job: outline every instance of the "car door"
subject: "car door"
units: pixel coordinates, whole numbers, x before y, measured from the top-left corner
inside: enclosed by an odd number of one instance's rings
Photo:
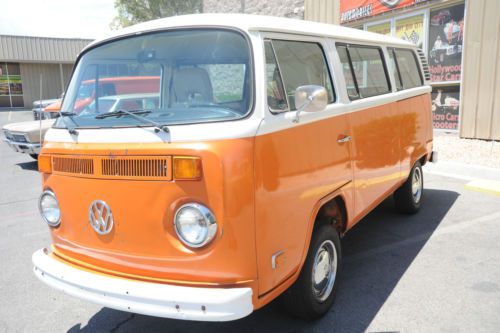
[[[259,276],[259,294],[263,294],[271,290],[299,269],[303,253],[307,250],[308,224],[311,220],[314,208],[320,199],[351,181],[350,142],[341,139],[349,134],[348,114],[342,112],[342,106],[338,104],[332,82],[331,70],[328,65],[328,45],[325,40],[276,34],[268,35],[264,42],[265,64],[267,107],[265,118],[260,127],[255,140],[256,219],[257,260]],[[310,84],[321,85],[327,89],[329,102],[325,110],[316,112],[301,112],[297,119],[297,108],[294,104],[294,91],[298,86]]]
[[[336,46],[340,61],[344,69],[344,75],[348,84],[348,96],[350,100],[350,116],[349,121],[353,138],[352,145],[352,154],[354,178],[354,208],[353,221],[357,220],[366,214],[388,194],[400,180],[400,124],[401,118],[398,112],[397,104],[391,100],[391,86],[382,48],[372,45],[351,45],[339,43]]]

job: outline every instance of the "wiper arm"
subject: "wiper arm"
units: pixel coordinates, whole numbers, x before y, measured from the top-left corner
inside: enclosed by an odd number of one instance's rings
[[[61,111],[59,109],[58,113],[62,121],[66,127],[66,128],[71,135],[78,135],[78,131],[74,128],[76,127],[69,126],[64,117],[67,116],[71,116],[75,115],[75,114],[71,112],[67,112]],[[72,122],[76,125],[77,125],[73,119],[71,118],[70,118]]]
[[[161,131],[166,132],[164,133],[169,133],[169,129],[166,125],[158,123],[154,121],[144,117],[140,116],[140,114],[148,114],[152,112],[151,110],[142,109],[138,110],[133,110],[129,111],[122,109],[115,111],[98,115],[94,118],[98,119],[102,119],[110,117],[120,117],[124,115],[128,115],[132,117],[142,121],[150,124],[154,126],[154,131],[157,133]]]
[[[112,117],[120,117],[126,115],[130,115],[134,116],[142,114],[148,114],[152,112],[151,110],[132,110],[128,111],[126,110],[120,109],[116,111],[99,114],[94,117],[97,119],[102,119]]]

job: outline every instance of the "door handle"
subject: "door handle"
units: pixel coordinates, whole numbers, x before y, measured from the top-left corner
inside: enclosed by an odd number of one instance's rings
[[[352,137],[348,135],[346,135],[342,137],[337,140],[338,143],[343,143],[348,142],[352,140]]]

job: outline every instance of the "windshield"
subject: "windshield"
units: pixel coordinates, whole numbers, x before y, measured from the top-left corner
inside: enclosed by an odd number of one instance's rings
[[[187,30],[160,32],[131,37],[104,44],[88,51],[81,58],[74,72],[62,106],[64,117],[70,117],[75,128],[151,126],[148,122],[121,111],[137,112],[144,111],[141,116],[157,123],[167,125],[232,120],[244,117],[250,110],[252,94],[252,80],[250,63],[250,52],[247,41],[240,33],[219,29]],[[55,127],[66,127],[66,121],[58,120]]]

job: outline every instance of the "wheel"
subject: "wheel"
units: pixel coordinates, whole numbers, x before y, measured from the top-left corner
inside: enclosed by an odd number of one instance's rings
[[[38,160],[38,154],[29,154],[33,159]]]
[[[313,233],[307,257],[298,279],[283,295],[282,300],[286,309],[293,315],[305,320],[312,320],[317,319],[324,315],[331,307],[334,300],[341,263],[341,249],[339,235],[337,231],[333,225],[325,223],[318,227]]]
[[[406,182],[398,189],[394,193],[394,197],[396,209],[401,213],[408,214],[413,214],[417,213],[420,208],[423,196],[423,185],[424,183],[422,167],[420,161],[417,161],[414,165]]]

